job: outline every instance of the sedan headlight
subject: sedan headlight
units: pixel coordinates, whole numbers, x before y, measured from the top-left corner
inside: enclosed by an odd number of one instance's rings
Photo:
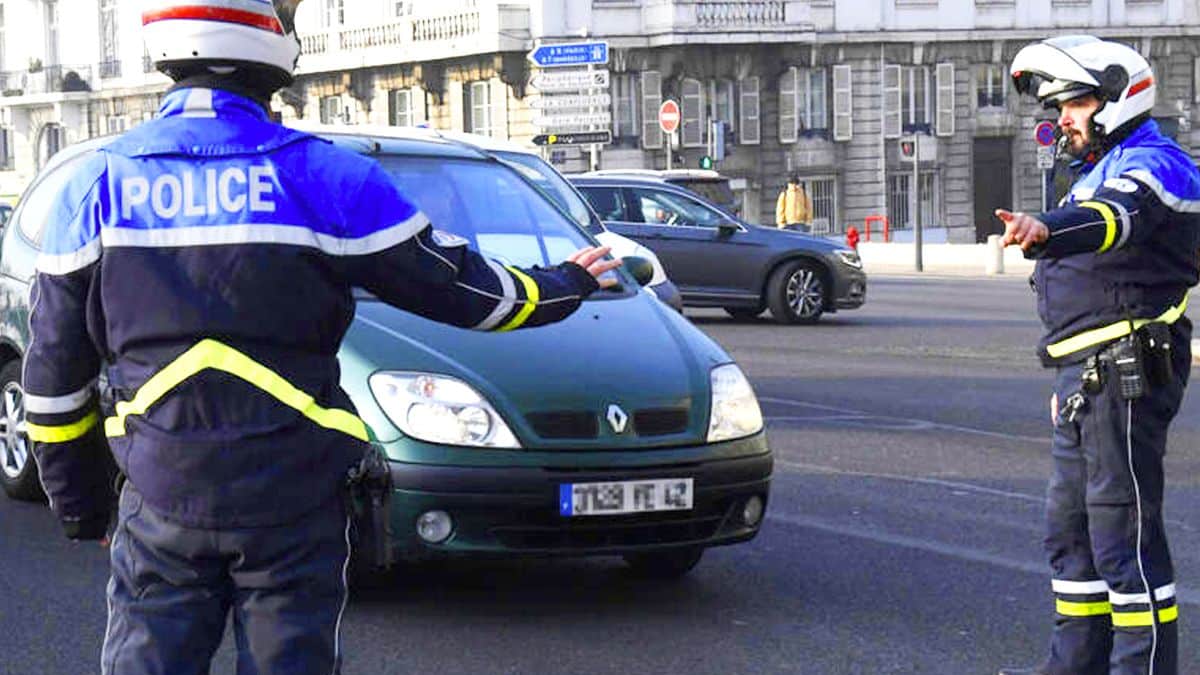
[[[861,259],[856,251],[849,249],[837,249],[834,252],[842,262],[848,266],[861,269],[862,267],[862,263]]]
[[[755,395],[748,381],[738,366],[731,363],[714,368],[710,373],[712,396],[710,423],[707,438],[709,443],[739,438],[759,432],[763,427],[763,418]]]
[[[382,371],[369,376],[369,386],[376,400],[386,415],[404,434],[423,441],[451,445],[502,448],[521,448],[520,444],[503,419],[486,399],[472,387],[459,379],[444,375],[415,372]]]

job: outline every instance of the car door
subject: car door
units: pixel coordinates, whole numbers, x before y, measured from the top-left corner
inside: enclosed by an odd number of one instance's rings
[[[685,295],[701,300],[706,298],[716,301],[721,298],[757,296],[757,270],[767,252],[754,233],[725,214],[682,191],[666,188],[637,186],[627,188],[630,216],[641,219],[647,236],[646,245],[658,255],[670,277]],[[723,230],[722,224],[734,226]]]

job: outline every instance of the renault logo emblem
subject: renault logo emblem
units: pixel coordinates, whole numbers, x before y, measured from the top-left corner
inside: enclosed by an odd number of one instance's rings
[[[615,433],[620,434],[624,432],[628,421],[628,415],[621,407],[616,404],[611,404],[608,406],[606,418]]]

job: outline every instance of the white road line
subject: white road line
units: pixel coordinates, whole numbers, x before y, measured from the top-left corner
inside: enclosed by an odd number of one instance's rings
[[[1015,571],[1048,576],[1049,570],[1047,565],[1014,559],[963,546],[932,541],[908,536],[872,531],[862,528],[836,524],[817,518],[788,514],[769,513],[766,520],[796,527],[817,530],[841,536],[848,536],[884,544],[912,549],[967,561],[990,565]],[[1200,606],[1200,592],[1183,588],[1177,588],[1177,603]]]
[[[1003,497],[1039,504],[1044,502],[1044,496],[1037,496],[1024,493],[1008,491],[990,488],[968,483],[938,479],[909,476],[897,474],[875,473],[841,469],[835,467],[797,462],[789,460],[776,459],[775,465],[783,467],[815,472],[892,480],[944,487],[951,489]]]
[[[831,423],[853,421],[862,421],[880,420],[872,426],[897,429],[898,428],[919,430],[926,429],[939,429],[1003,439],[1050,445],[1050,431],[1043,437],[1037,437],[1012,434],[912,418],[879,415],[869,411],[841,408],[791,399],[771,397],[758,397],[763,402],[822,410],[837,413],[837,415],[822,417],[810,416],[765,416],[766,421],[780,421],[827,422]]]

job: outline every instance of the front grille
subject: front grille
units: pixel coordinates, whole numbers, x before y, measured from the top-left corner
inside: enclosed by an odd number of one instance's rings
[[[660,544],[686,544],[707,542],[722,533],[722,524],[734,521],[734,508],[740,508],[741,498],[727,497],[707,502],[697,502],[694,510],[575,518],[563,517],[543,509],[531,509],[519,514],[519,524],[493,527],[488,530],[504,547],[516,550],[588,550],[629,548]]]
[[[688,429],[688,408],[658,408],[641,410],[634,412],[634,428],[636,433],[641,436],[656,436],[682,433]]]
[[[527,419],[534,430],[541,437],[551,439],[586,439],[597,438],[599,431],[599,424],[596,414],[586,411],[550,411],[531,413],[527,415]]]

